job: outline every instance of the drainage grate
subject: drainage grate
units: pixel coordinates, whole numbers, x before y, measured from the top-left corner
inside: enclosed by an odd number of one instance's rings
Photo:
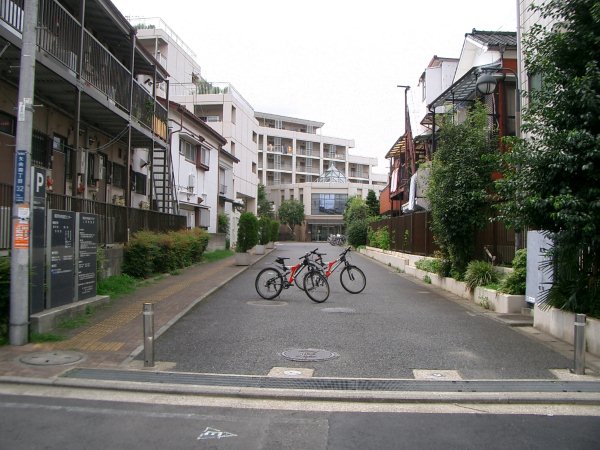
[[[53,352],[39,352],[33,353],[23,356],[19,359],[20,362],[31,365],[49,366],[54,365],[67,365],[76,363],[84,359],[84,355],[80,353],[69,351],[55,351]]]
[[[288,360],[304,362],[311,361],[322,361],[331,359],[336,358],[338,354],[327,350],[317,349],[289,349],[282,352],[281,355]]]
[[[379,379],[281,378],[259,376],[215,375],[185,373],[75,368],[61,376],[67,378],[130,382],[144,382],[162,384],[262,388],[357,391],[395,391],[418,392],[558,392],[568,393],[579,392],[600,393],[600,382],[590,381],[534,380],[509,380],[443,381]]]

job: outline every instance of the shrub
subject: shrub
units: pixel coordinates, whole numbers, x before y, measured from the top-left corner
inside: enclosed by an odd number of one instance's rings
[[[347,233],[348,243],[353,246],[357,247],[361,245],[366,245],[367,241],[368,221],[365,219],[359,219],[350,223],[347,228]]]
[[[274,242],[278,240],[279,238],[279,230],[280,224],[278,221],[272,220],[270,226],[270,240]]]
[[[526,288],[527,255],[526,249],[519,249],[516,253],[512,263],[513,272],[506,277],[502,282],[499,288],[499,291],[507,294],[516,295],[524,295]]]
[[[498,274],[492,265],[492,264],[485,261],[471,261],[467,266],[465,274],[465,281],[468,287],[472,290],[478,286],[482,286],[498,281]]]
[[[208,235],[203,229],[196,228],[166,233],[156,233],[145,231],[136,233],[125,248],[123,268],[123,273],[139,278],[146,278],[155,273],[169,273],[181,268],[186,267],[200,261],[208,243]]]
[[[258,232],[259,236],[258,240],[261,245],[266,245],[270,242],[271,230],[271,219],[266,216],[262,216],[258,221]]]
[[[124,249],[124,256],[122,272],[137,278],[146,278],[155,272],[154,262],[157,258],[159,251],[156,234],[148,231],[141,231],[134,234],[130,241],[126,245]]]
[[[229,217],[228,215],[223,213],[219,213],[217,217],[217,229],[218,233],[223,233],[228,234],[229,232],[230,224]]]
[[[378,248],[385,250],[389,250],[391,247],[391,240],[390,236],[389,231],[387,227],[383,227],[377,230],[373,230],[370,226],[367,232],[368,242],[370,246]]]
[[[240,253],[244,253],[256,245],[258,241],[258,218],[251,212],[243,212],[240,217],[238,227],[238,234],[237,238],[236,251]]]

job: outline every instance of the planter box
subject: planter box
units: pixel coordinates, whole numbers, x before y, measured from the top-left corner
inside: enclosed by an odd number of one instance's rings
[[[250,255],[248,252],[240,253],[236,252],[235,255],[235,264],[238,266],[246,266],[250,265],[251,260]]]
[[[534,309],[534,327],[570,344],[574,344],[574,330],[575,314],[554,308],[542,310],[536,302]],[[600,357],[600,320],[588,317],[586,320],[585,332],[587,352]]]
[[[522,308],[526,307],[525,295],[512,295],[500,293],[494,290],[488,289],[481,287],[477,287],[474,292],[474,302],[483,306],[489,305],[490,309],[498,313],[505,314],[521,314]]]
[[[265,245],[261,244],[258,244],[254,247],[253,252],[256,255],[264,255],[265,253]]]
[[[274,242],[272,241],[266,244],[266,249],[273,249],[274,247]]]

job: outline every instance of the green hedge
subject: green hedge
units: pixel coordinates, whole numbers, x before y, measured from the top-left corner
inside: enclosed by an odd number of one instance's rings
[[[208,244],[208,234],[200,228],[166,233],[157,233],[145,231],[136,233],[125,248],[122,272],[137,278],[145,278],[155,273],[167,273],[199,262]]]

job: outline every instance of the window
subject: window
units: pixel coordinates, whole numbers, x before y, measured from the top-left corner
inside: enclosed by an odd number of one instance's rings
[[[283,129],[283,121],[281,120],[275,119],[275,128],[278,129]]]
[[[255,143],[257,143],[258,136],[256,132],[252,132],[252,141]]]
[[[43,133],[37,130],[33,130],[31,155],[32,165],[40,167],[51,168],[51,160],[50,156],[51,152],[51,146],[52,144],[49,137]]]
[[[231,120],[233,124],[236,124],[236,119],[237,111],[235,107],[235,106],[232,105],[231,110]]]
[[[133,172],[133,178],[132,176],[133,184],[132,190],[139,194],[146,195],[147,189],[147,177],[145,174],[137,172]]]
[[[185,159],[194,162],[196,161],[196,145],[192,143],[185,140],[180,140],[180,143],[179,148],[180,154],[184,155]]]
[[[16,135],[16,122],[15,117],[0,111],[0,132],[14,136]]]
[[[252,162],[252,173],[256,174],[257,170],[257,164],[254,162]]]
[[[125,166],[112,162],[112,185],[116,187],[124,188],[126,181],[126,174],[125,170],[126,170]]]
[[[201,168],[208,169],[210,165],[210,148],[205,146],[201,145],[196,147],[198,153],[196,157],[196,166]]]
[[[342,215],[348,198],[347,194],[328,194],[322,193],[320,194],[312,194],[311,201],[311,215]]]

